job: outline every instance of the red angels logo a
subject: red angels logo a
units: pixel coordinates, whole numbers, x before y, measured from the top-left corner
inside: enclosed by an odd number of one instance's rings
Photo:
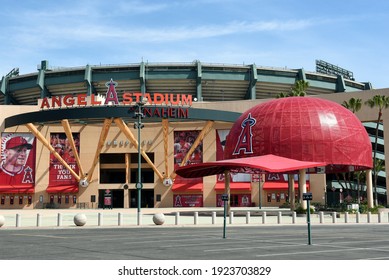
[[[243,154],[252,154],[253,152],[252,138],[253,136],[252,132],[252,128],[256,123],[256,119],[252,118],[251,113],[249,113],[247,117],[242,121],[241,126],[242,129],[238,139],[234,150],[233,155],[239,155],[243,150]]]

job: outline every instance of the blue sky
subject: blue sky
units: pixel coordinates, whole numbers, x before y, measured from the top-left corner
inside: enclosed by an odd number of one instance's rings
[[[98,0],[64,0],[60,1],[42,0],[2,0],[0,12],[0,77],[18,66],[21,75],[37,71],[37,66],[43,60],[48,60],[51,67],[69,67],[105,64],[120,64],[146,62],[191,62],[197,59],[205,63],[250,64],[254,63],[258,66],[283,67],[294,69],[303,68],[307,71],[315,71],[315,59],[321,59],[351,71],[357,81],[371,82],[374,88],[389,88],[389,61],[388,57],[389,41],[389,1],[385,0],[368,1],[360,0],[328,0],[324,1],[292,0],[208,0],[182,1]]]

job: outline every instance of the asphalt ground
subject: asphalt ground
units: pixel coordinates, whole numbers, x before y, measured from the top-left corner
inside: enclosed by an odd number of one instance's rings
[[[0,260],[7,260],[181,260],[355,260],[389,260],[389,224],[319,224],[311,226],[311,245],[308,245],[308,225],[227,226],[223,239],[223,225],[217,225],[210,227],[191,226],[159,227],[120,227],[98,228],[76,227],[70,228],[10,229],[0,230]]]

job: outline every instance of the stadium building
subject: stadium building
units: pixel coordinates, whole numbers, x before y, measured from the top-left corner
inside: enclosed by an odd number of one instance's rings
[[[316,72],[309,72],[302,69],[259,67],[254,64],[248,65],[206,64],[196,60],[192,63],[146,63],[115,65],[103,65],[62,68],[49,66],[48,61],[42,61],[35,73],[20,75],[18,69],[14,69],[2,78],[0,88],[0,127],[1,137],[0,208],[6,209],[11,208],[137,208],[139,198],[143,207],[215,207],[222,206],[221,196],[224,192],[224,175],[209,176],[202,178],[184,178],[174,174],[177,166],[223,159],[224,144],[230,129],[243,112],[256,105],[274,99],[281,93],[289,92],[297,80],[309,82],[306,95],[342,103],[353,98],[360,98],[364,102],[376,95],[389,95],[389,89],[374,90],[369,82],[356,82],[351,72],[319,61]],[[260,206],[280,206],[289,200],[287,177],[283,174],[250,175],[246,174],[234,174],[231,178],[231,206],[237,207]],[[334,175],[310,174],[306,179],[314,201],[320,204],[339,203],[350,200],[356,193],[356,185]],[[375,122],[379,113],[377,109],[363,106],[355,115],[365,124],[369,133],[375,134]],[[385,160],[386,131],[383,126],[389,118],[389,114],[384,110],[380,126],[378,158]],[[378,199],[383,205],[387,202],[386,174],[381,170],[378,181]],[[363,181],[358,195],[363,199],[366,188]],[[296,192],[297,200],[302,195]]]

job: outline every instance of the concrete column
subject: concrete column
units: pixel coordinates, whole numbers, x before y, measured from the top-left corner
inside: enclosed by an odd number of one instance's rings
[[[118,213],[118,226],[121,226],[123,223],[123,218],[122,213]]]
[[[373,208],[374,207],[373,196],[373,190],[372,185],[373,187],[372,178],[372,170],[370,169],[366,171],[366,176],[367,194],[367,203],[369,208]]]
[[[229,216],[229,220],[230,224],[233,224],[234,220],[234,212],[231,211]]]
[[[102,226],[103,224],[103,217],[102,213],[98,213],[98,226]]]
[[[62,226],[62,215],[63,214],[59,213],[57,215],[57,225],[58,227]]]
[[[176,212],[175,217],[175,225],[178,225],[179,223],[179,219],[180,221],[179,216],[180,218],[180,213],[178,212]]]
[[[40,213],[37,213],[37,217],[36,226],[39,227],[41,226],[41,217]]]
[[[307,201],[303,200],[302,197],[303,193],[305,193],[307,192],[306,183],[306,171],[305,169],[301,169],[300,171],[299,169],[299,181],[300,199],[301,205],[303,209],[307,209]]]
[[[266,224],[266,212],[263,212],[262,215],[262,224]]]
[[[212,213],[212,224],[216,224],[216,213],[214,210]]]

